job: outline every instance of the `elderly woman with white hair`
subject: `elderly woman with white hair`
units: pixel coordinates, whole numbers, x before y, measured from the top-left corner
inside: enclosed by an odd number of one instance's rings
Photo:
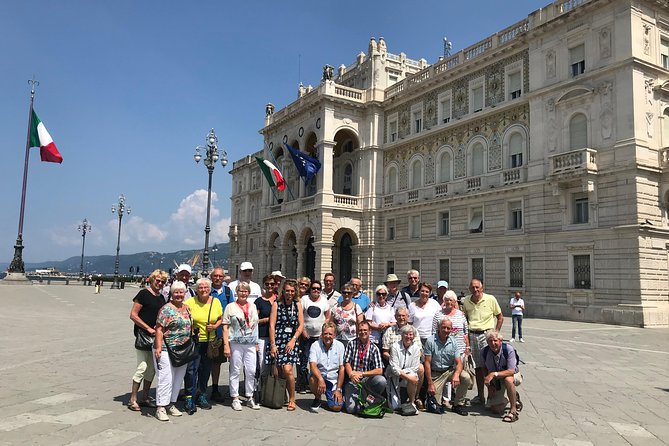
[[[447,317],[452,321],[452,327],[451,336],[454,337],[463,357],[470,352],[468,332],[468,325],[466,317],[459,307],[456,293],[452,290],[448,290],[443,297],[443,302],[441,311],[437,312],[433,318],[432,329],[432,334],[436,335],[439,329],[440,321]]]
[[[396,324],[395,315],[394,317],[395,309],[387,302],[388,294],[388,288],[384,285],[380,285],[376,287],[375,293],[376,295],[375,305],[370,305],[365,315],[365,319],[369,322],[372,330],[370,337],[371,341],[378,346],[381,342],[386,329]]]
[[[171,301],[162,307],[157,317],[155,343],[153,352],[155,359],[155,366],[158,384],[156,389],[157,403],[156,418],[161,421],[169,421],[168,415],[178,417],[183,414],[175,407],[182,381],[186,372],[187,364],[176,367],[171,364],[167,349],[180,346],[188,342],[192,332],[192,322],[190,312],[184,301],[187,286],[182,281],[175,281],[171,287]]]
[[[190,309],[194,325],[198,331],[198,346],[200,357],[194,361],[193,370],[195,370],[192,388],[188,393],[193,397],[186,400],[186,409],[189,414],[195,412],[195,405],[206,410],[211,409],[211,404],[207,401],[206,392],[212,365],[212,360],[207,356],[208,342],[216,338],[216,331],[222,324],[222,306],[220,300],[211,296],[211,281],[206,278],[201,278],[196,281],[196,296],[188,299],[185,303]]]
[[[400,386],[406,384],[408,398],[408,402],[416,408],[415,401],[417,396],[418,386],[421,380],[419,377],[419,368],[421,365],[421,355],[422,351],[420,343],[414,343],[415,331],[413,327],[409,325],[404,325],[399,331],[402,338],[391,346],[389,366],[386,370],[386,375],[388,379],[388,385],[390,404],[396,410],[402,402],[399,397],[400,393]]]

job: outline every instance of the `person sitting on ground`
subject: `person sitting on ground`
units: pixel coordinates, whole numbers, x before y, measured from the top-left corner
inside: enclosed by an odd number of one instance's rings
[[[389,381],[389,397],[393,406],[403,403],[399,398],[400,392],[400,386],[405,382],[407,390],[408,401],[418,410],[415,404],[418,388],[419,380],[418,371],[421,364],[421,351],[420,344],[414,343],[414,330],[412,326],[408,325],[404,325],[400,330],[401,340],[393,344],[391,348],[389,366],[386,370],[386,375]],[[395,395],[398,401],[392,401]]]
[[[368,391],[378,396],[384,396],[387,383],[383,373],[383,365],[380,352],[377,346],[372,343],[370,339],[370,326],[368,322],[364,321],[358,323],[357,332],[357,338],[349,343],[346,347],[344,357],[344,365],[347,376],[349,380],[345,388],[345,403],[346,411],[351,414],[357,414],[361,409],[358,399],[359,390],[358,383],[362,383]]]
[[[335,338],[336,326],[333,322],[326,322],[322,325],[320,339],[311,345],[309,353],[309,384],[311,391],[314,395],[314,399],[310,408],[312,412],[317,412],[321,406],[321,396],[325,394],[328,408],[332,411],[337,412],[341,411],[343,404],[343,385],[345,376],[344,363],[345,346]]]
[[[468,414],[464,407],[465,397],[472,379],[468,373],[463,370],[462,354],[454,338],[450,336],[452,329],[452,323],[449,318],[444,318],[440,323],[438,334],[429,338],[426,343],[424,352],[425,358],[424,365],[427,384],[427,391],[429,395],[434,395],[438,403],[444,404],[445,398],[443,391],[446,382],[451,382],[456,391],[454,403],[451,410],[460,415],[466,416]]]
[[[522,383],[522,377],[519,373],[517,355],[514,349],[510,344],[504,343],[501,334],[496,330],[491,330],[486,335],[487,346],[482,350],[481,354],[484,361],[484,382],[488,389],[488,399],[486,407],[495,413],[502,413],[506,407],[507,399],[504,395],[505,391],[510,403],[510,410],[504,414],[502,421],[511,423],[518,420],[518,412],[523,409],[516,387]]]

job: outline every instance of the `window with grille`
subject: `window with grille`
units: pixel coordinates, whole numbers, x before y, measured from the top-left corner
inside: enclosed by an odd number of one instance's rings
[[[484,280],[484,265],[483,258],[471,258],[471,267],[472,273],[471,277],[474,279],[479,279],[483,284]]]
[[[523,257],[511,257],[509,260],[509,269],[510,287],[523,287]]]
[[[395,266],[394,261],[391,260],[386,262],[386,274],[394,274],[395,272]]]
[[[591,276],[590,255],[573,255],[573,264],[574,272],[573,270],[574,280],[574,288],[581,289],[591,289]]]

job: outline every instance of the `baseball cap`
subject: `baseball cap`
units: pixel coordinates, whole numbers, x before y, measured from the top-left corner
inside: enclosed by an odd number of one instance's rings
[[[250,262],[242,262],[240,266],[240,270],[242,271],[247,270],[252,270],[254,269],[252,263]]]
[[[192,270],[191,265],[183,263],[185,264],[180,264],[177,269],[177,273],[181,272],[182,271],[186,271],[190,274],[192,274]]]
[[[444,280],[438,281],[437,288],[444,287],[448,288],[449,286],[448,282]]]
[[[285,277],[280,270],[276,270],[278,271],[274,271],[270,274],[273,276],[278,276],[282,278],[286,278]]]

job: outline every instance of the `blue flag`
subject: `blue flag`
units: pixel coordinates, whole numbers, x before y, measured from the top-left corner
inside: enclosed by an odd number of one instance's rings
[[[321,168],[321,164],[318,159],[309,156],[299,151],[284,143],[285,146],[289,151],[300,176],[304,178],[306,186],[308,185],[316,174]]]

